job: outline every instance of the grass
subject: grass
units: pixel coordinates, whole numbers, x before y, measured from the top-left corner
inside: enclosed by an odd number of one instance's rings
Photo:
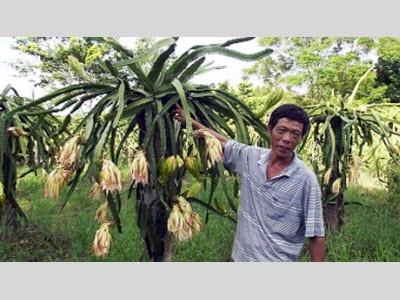
[[[327,232],[327,261],[340,262],[387,262],[400,261],[400,239],[397,238],[400,231],[400,211],[399,206],[395,206],[387,201],[387,194],[385,190],[375,190],[362,188],[361,186],[352,186],[345,192],[345,200],[348,204],[345,207],[344,225],[340,232]],[[309,261],[308,252],[304,251],[300,261]],[[354,204],[355,201],[359,202],[363,205]]]
[[[29,218],[29,223],[27,227],[5,237],[0,243],[0,261],[108,261],[112,262],[139,261],[145,260],[145,248],[136,224],[135,199],[127,199],[124,193],[121,214],[123,233],[112,232],[114,241],[109,256],[105,259],[96,258],[90,251],[94,235],[99,226],[94,217],[95,211],[102,202],[89,198],[90,185],[84,184],[73,195],[63,211],[59,212],[60,202],[43,197],[44,177],[29,175],[18,182],[18,196],[19,202]],[[327,232],[327,260],[344,262],[349,261],[400,261],[400,240],[398,236],[400,229],[399,209],[386,201],[387,196],[384,190],[376,190],[366,189],[360,186],[353,186],[345,193],[345,199],[349,203],[345,208],[345,224],[340,232]],[[174,261],[214,262],[229,261],[236,226],[231,221],[211,213],[208,223],[201,233],[188,242],[174,244]],[[193,203],[193,207],[204,219],[205,209]],[[299,261],[309,261],[308,251],[304,250]],[[217,189],[215,197],[224,198],[222,189]],[[199,196],[206,199],[206,193]],[[354,204],[356,200],[363,205]]]

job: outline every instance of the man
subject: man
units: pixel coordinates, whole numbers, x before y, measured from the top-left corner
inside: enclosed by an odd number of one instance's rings
[[[296,155],[294,151],[308,130],[309,126],[309,117],[301,107],[291,104],[285,104],[280,106],[272,112],[267,129],[271,138],[271,149],[267,149],[243,144],[233,141],[192,119],[194,129],[205,129],[221,142],[224,150],[224,164],[229,170],[234,171],[241,177],[241,190],[235,239],[232,252],[232,260],[237,261],[296,261],[304,244],[305,237],[309,238],[309,248],[311,261],[324,261],[325,248],[324,229],[320,189],[316,176]],[[184,111],[179,107],[174,112],[176,119],[183,123],[185,119]]]

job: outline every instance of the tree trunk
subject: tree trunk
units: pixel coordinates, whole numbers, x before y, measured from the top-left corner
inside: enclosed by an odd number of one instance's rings
[[[324,190],[323,194],[324,204],[324,217],[325,225],[328,230],[339,230],[343,224],[344,204],[344,198],[343,191],[346,184],[346,180],[341,180],[341,187],[339,190],[338,194],[332,193],[332,186],[335,181],[339,178],[343,179],[345,176],[343,168],[341,170],[340,162],[343,155],[344,148],[342,134],[342,130],[343,124],[342,120],[338,117],[334,117],[331,121],[331,125],[334,132],[336,145],[336,151],[333,162],[331,175],[328,186]],[[333,201],[329,201],[330,198]]]
[[[19,227],[20,223],[18,217],[22,217],[26,222],[26,217],[16,200],[16,189],[17,173],[14,155],[13,156],[12,149],[12,138],[6,132],[6,139],[4,144],[4,148],[3,163],[1,167],[3,172],[3,176],[1,184],[3,185],[4,201],[0,206],[0,225],[2,228],[1,232],[5,232],[9,230],[15,230]]]
[[[3,230],[0,231],[0,233],[6,232],[10,230],[15,230],[19,227],[18,216],[18,210],[8,201],[7,201],[2,205],[0,207],[0,223]]]
[[[174,253],[173,252],[172,242],[173,240],[173,236],[169,232],[165,235],[164,246],[164,256],[163,261],[166,262],[171,262]]]
[[[327,229],[331,231],[338,231],[340,230],[342,225],[343,225],[343,210],[338,207],[337,204],[328,204],[324,206],[324,222]]]
[[[158,183],[157,164],[166,154],[161,152],[160,141],[160,134],[159,129],[157,126],[154,131],[154,136],[152,140],[149,144],[146,150],[147,157],[149,164],[149,185],[138,187],[137,199],[139,207],[138,212],[138,224],[141,230],[142,236],[145,242],[147,251],[150,261],[159,262],[173,259],[172,255],[170,238],[167,229],[168,211],[164,204],[170,204],[171,199],[167,199],[168,197],[165,188]],[[139,144],[143,144],[144,135],[147,129],[144,118],[139,124],[140,131],[139,140]]]
[[[141,230],[141,233],[146,245],[147,252],[150,260],[155,262],[164,261],[172,261],[173,251],[172,235],[167,231],[167,223],[171,206],[175,198],[180,192],[183,178],[185,173],[184,169],[180,170],[174,174],[167,184],[162,184],[159,182],[158,165],[161,160],[171,155],[182,155],[178,150],[183,148],[182,132],[176,132],[171,119],[166,116],[164,130],[162,136],[160,130],[161,125],[154,128],[154,136],[146,149],[146,154],[149,164],[149,184],[145,186],[139,185],[137,190],[138,212],[138,224]],[[140,131],[139,136],[139,144],[143,146],[143,140],[147,129],[145,120],[143,117],[139,124]],[[157,115],[157,110],[152,111],[153,117]],[[167,137],[162,144],[161,136]],[[148,110],[145,114],[151,114]],[[176,136],[176,138],[167,138]]]

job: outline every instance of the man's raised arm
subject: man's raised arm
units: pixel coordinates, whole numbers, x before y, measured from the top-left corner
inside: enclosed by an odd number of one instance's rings
[[[219,140],[223,148],[224,148],[228,140],[226,137],[211,129],[205,126],[199,122],[195,120],[192,119],[192,125],[194,129],[199,130],[204,130],[211,134],[212,135],[217,139]],[[185,124],[185,114],[182,108],[178,105],[176,105],[176,109],[173,111],[173,115],[175,119],[179,121],[181,124]]]

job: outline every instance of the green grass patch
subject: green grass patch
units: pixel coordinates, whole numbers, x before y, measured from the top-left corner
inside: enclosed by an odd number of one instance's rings
[[[18,184],[18,200],[30,220],[28,226],[10,234],[0,241],[0,261],[105,261],[118,262],[141,261],[146,257],[145,248],[136,223],[135,198],[127,199],[125,190],[122,195],[122,203],[121,218],[124,231],[120,234],[113,228],[113,244],[109,256],[104,259],[96,258],[92,253],[91,248],[95,232],[100,226],[94,218],[96,209],[103,202],[89,198],[90,183],[82,183],[73,195],[63,211],[59,211],[62,202],[43,197],[45,178],[40,176],[36,177],[32,174],[20,180]],[[345,224],[340,232],[327,232],[327,260],[340,262],[355,261],[400,261],[400,240],[398,236],[400,229],[400,211],[388,202],[386,192],[382,190],[366,190],[359,186],[352,186],[346,193]],[[229,261],[234,237],[235,224],[227,219],[210,212],[209,220],[202,232],[189,241],[181,243],[174,241],[174,254],[173,261],[182,262],[220,262]],[[193,204],[194,211],[198,211],[204,221],[206,210],[197,204]],[[214,196],[224,200],[223,189],[219,186]],[[299,261],[309,261],[309,256],[305,248]],[[202,199],[207,199],[207,190],[198,195]]]
[[[369,191],[358,186],[352,186],[345,192],[345,202],[344,225],[339,232],[327,232],[327,261],[340,262],[396,262],[400,261],[400,240],[398,237],[400,230],[400,211],[398,207],[394,207],[387,200],[387,194],[385,190],[377,190]],[[300,261],[309,261],[309,254],[304,250]],[[355,203],[360,201],[361,205]]]

